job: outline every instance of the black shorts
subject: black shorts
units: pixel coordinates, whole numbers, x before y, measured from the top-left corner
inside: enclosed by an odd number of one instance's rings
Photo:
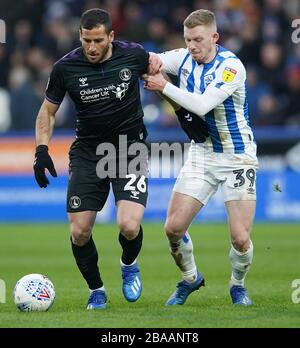
[[[101,211],[107,200],[110,189],[110,184],[112,185],[115,201],[126,200],[138,203],[146,206],[148,191],[148,149],[136,155],[130,155],[116,151],[116,155],[108,157],[107,155],[96,155],[96,146],[75,141],[69,153],[70,162],[69,167],[69,177],[67,197],[67,212],[77,212],[90,210],[95,211]],[[130,144],[142,145],[144,149],[147,149],[146,145],[142,142],[137,141]],[[109,171],[109,167],[114,169]],[[138,166],[134,165],[138,162]]]

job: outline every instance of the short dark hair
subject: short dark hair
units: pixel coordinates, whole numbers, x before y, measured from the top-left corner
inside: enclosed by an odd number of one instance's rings
[[[97,8],[93,8],[95,9],[90,9],[84,12],[81,17],[80,24],[80,30],[85,29],[91,30],[92,29],[101,25],[105,26],[106,33],[108,34],[111,32],[112,28],[112,24],[110,16],[108,12],[104,10]]]
[[[184,26],[190,29],[200,25],[208,26],[212,25],[216,26],[216,21],[215,14],[211,11],[203,9],[201,9],[193,12],[189,14],[187,18],[184,21]]]

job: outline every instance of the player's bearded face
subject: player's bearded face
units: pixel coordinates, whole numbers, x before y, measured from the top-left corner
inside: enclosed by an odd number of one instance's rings
[[[114,39],[114,32],[112,31],[107,35],[104,25],[99,26],[94,28],[90,30],[82,28],[80,31],[80,39],[85,54],[88,60],[92,63],[99,63],[111,57],[112,51],[112,43]]]
[[[216,43],[219,37],[218,33],[210,27],[200,25],[193,28],[184,27],[184,36],[188,51],[189,51],[193,58],[195,60],[199,63],[208,63],[213,60],[216,53]]]

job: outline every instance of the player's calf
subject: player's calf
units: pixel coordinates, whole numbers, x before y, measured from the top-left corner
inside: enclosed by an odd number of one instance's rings
[[[240,286],[244,286],[244,281],[247,273],[250,268],[253,258],[253,245],[251,241],[250,240],[250,245],[247,251],[243,252],[241,252],[237,251],[232,245],[229,255],[230,260],[232,267],[231,281],[230,282],[231,286],[233,285]]]
[[[189,282],[194,282],[197,277],[197,269],[193,253],[193,244],[191,238],[187,231],[179,241],[175,242],[169,242],[170,252],[176,264],[181,271],[183,279]]]

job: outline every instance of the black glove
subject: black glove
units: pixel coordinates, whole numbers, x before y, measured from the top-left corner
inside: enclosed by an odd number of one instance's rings
[[[197,143],[203,143],[209,135],[207,123],[202,119],[194,113],[190,112],[183,108],[181,108],[175,112],[177,116],[179,122],[182,128],[191,140],[193,140]]]
[[[36,149],[34,165],[33,166],[36,181],[41,188],[46,188],[49,183],[49,181],[45,174],[45,169],[49,169],[48,170],[53,177],[57,177],[57,174],[52,160],[49,154],[48,153],[48,146],[46,145],[39,145]]]

